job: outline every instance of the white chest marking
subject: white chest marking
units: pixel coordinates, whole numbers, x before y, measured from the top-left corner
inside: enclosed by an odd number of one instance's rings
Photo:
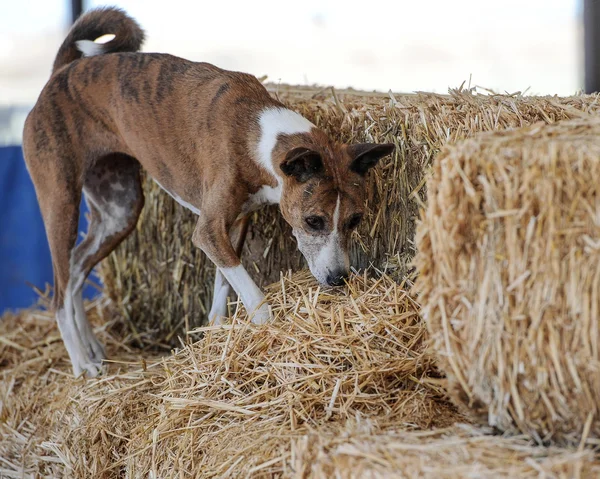
[[[272,159],[272,152],[277,142],[277,139],[280,134],[288,134],[307,133],[315,126],[299,114],[291,110],[284,108],[269,108],[262,111],[259,118],[260,130],[260,138],[258,146],[257,157],[258,162],[261,166],[275,177],[281,186],[281,181],[280,174],[275,171]]]
[[[243,213],[250,213],[260,208],[265,205],[275,204],[279,204],[281,199],[282,189],[281,184],[278,184],[278,186],[274,188],[269,186],[264,186],[258,191],[255,194],[249,195],[248,199],[243,206]]]
[[[194,206],[189,203],[185,201],[177,195],[172,193],[162,186],[159,182],[154,179],[155,183],[159,186],[167,193],[178,203],[183,206],[197,215],[200,215],[200,210]]]

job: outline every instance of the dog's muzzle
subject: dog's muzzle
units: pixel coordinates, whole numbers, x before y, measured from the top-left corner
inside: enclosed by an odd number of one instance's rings
[[[344,285],[345,280],[348,276],[348,272],[346,271],[339,271],[337,272],[329,273],[326,280],[328,285],[331,286],[340,286]]]

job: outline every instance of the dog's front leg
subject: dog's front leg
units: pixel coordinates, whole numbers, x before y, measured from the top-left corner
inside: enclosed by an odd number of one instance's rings
[[[227,281],[219,268],[216,267],[215,274],[212,303],[208,318],[209,322],[216,324],[222,324],[222,318],[227,317],[227,308],[228,298],[232,292],[231,287]]]
[[[236,253],[230,239],[228,232],[229,226],[223,218],[211,218],[200,214],[192,239],[194,244],[202,249],[216,266],[241,299],[253,322],[257,324],[262,324],[270,318],[269,306],[264,302],[264,295],[250,276],[241,263],[239,257]]]
[[[212,305],[208,317],[209,321],[217,324],[221,324],[222,320],[227,314],[227,300],[231,293],[231,287],[220,269],[216,267],[214,284]],[[236,220],[229,233],[233,246],[235,247],[236,255],[241,258],[244,242],[247,234],[250,217],[246,216]]]

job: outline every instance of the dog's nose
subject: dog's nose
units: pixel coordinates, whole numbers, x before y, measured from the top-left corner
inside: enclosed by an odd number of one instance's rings
[[[347,272],[337,271],[339,272],[330,273],[327,277],[327,281],[328,285],[333,286],[340,286],[344,284],[344,280],[348,277],[348,272]]]

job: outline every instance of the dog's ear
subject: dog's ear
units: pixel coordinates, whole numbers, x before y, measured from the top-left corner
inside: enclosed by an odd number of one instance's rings
[[[365,175],[367,171],[376,165],[380,159],[393,153],[395,149],[395,145],[390,143],[382,144],[362,143],[364,144],[358,144],[348,145],[347,150],[352,160],[350,167],[350,170],[361,175]]]
[[[304,182],[313,177],[323,172],[323,164],[321,156],[318,152],[302,147],[291,149],[287,154],[280,167],[285,175],[293,177],[299,182]]]

